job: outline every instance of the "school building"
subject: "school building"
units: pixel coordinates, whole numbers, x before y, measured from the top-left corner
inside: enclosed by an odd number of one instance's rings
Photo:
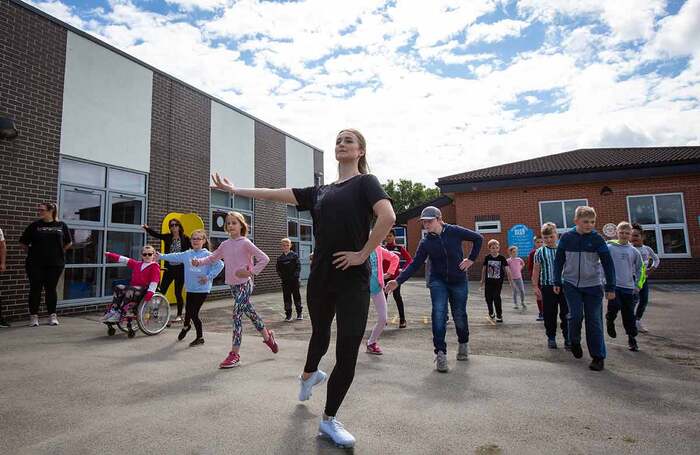
[[[158,230],[168,212],[197,213],[211,236],[214,249],[224,239],[223,218],[227,210],[241,211],[251,224],[251,239],[271,257],[272,264],[255,280],[257,292],[276,291],[279,285],[274,266],[281,237],[291,237],[302,259],[303,275],[307,275],[312,247],[312,221],[309,213],[298,213],[295,207],[237,197],[210,189],[210,173],[217,170],[241,187],[301,187],[323,182],[323,154],[320,149],[187,84],[119,50],[18,0],[0,0],[0,133],[0,224],[8,245],[7,271],[0,275],[0,292],[3,316],[19,317],[27,314],[28,285],[24,269],[25,257],[17,241],[25,227],[37,218],[37,204],[58,200],[59,218],[70,226],[74,241],[59,287],[59,314],[95,310],[111,299],[113,285],[128,279],[128,270],[117,264],[106,264],[102,253],[110,251],[137,258],[145,241],[159,247],[161,242],[146,236],[140,226],[145,223]],[[222,275],[215,281],[217,292],[225,294]],[[11,138],[12,121],[18,136]]]
[[[492,238],[499,240],[505,256],[509,245],[519,245],[521,256],[527,256],[532,244],[532,236],[539,233],[539,226],[546,221],[557,223],[560,233],[572,227],[575,208],[581,205],[592,205],[597,211],[597,230],[608,237],[615,236],[611,227],[624,219],[641,224],[646,232],[646,242],[661,256],[661,266],[650,279],[700,280],[700,146],[656,147],[583,149],[441,177],[436,183],[444,196],[398,215],[397,219],[406,225],[409,250],[414,254],[422,234],[419,220],[420,210],[427,205],[436,205],[441,208],[446,222],[459,224],[482,233],[486,241]],[[470,279],[479,279],[480,266],[470,269]],[[483,260],[487,250],[485,242],[479,260]]]

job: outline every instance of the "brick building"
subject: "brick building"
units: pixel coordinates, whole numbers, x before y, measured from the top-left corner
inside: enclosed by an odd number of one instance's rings
[[[646,241],[662,258],[661,266],[651,279],[700,279],[700,147],[666,147],[583,149],[442,177],[437,182],[441,192],[452,200],[441,208],[447,220],[481,232],[487,240],[493,238],[500,240],[502,252],[509,243],[508,231],[516,225],[524,225],[537,234],[542,222],[553,221],[560,227],[560,232],[573,226],[573,213],[577,205],[591,205],[597,210],[597,229],[602,232],[606,224],[629,220],[640,223],[646,231]],[[418,217],[422,206],[397,217],[406,222],[409,250],[415,252],[421,233]],[[469,278],[478,279],[480,267],[473,267]],[[483,248],[480,259],[486,253]]]
[[[3,316],[25,316],[28,286],[23,268],[24,256],[17,242],[22,231],[35,217],[38,202],[59,201],[59,217],[69,225],[74,237],[74,246],[68,253],[67,267],[59,283],[59,313],[95,310],[110,298],[113,284],[128,278],[128,270],[118,265],[104,263],[103,252],[107,250],[135,257],[146,240],[158,246],[159,242],[145,236],[139,225],[145,222],[159,230],[163,217],[171,212],[198,213],[212,237],[214,247],[226,238],[221,222],[223,213],[233,208],[245,214],[251,225],[251,238],[274,259],[282,237],[290,236],[302,258],[303,272],[308,274],[308,256],[312,248],[311,216],[279,203],[256,202],[209,189],[210,172],[219,171],[240,186],[310,186],[323,181],[323,153],[317,148],[188,85],[18,0],[0,0],[0,117],[13,118],[20,135],[15,140],[0,139],[0,226],[5,234],[8,248],[7,271],[0,276]],[[255,282],[257,291],[270,291],[279,288],[274,267],[268,267]],[[221,276],[216,282],[220,293],[224,289]]]

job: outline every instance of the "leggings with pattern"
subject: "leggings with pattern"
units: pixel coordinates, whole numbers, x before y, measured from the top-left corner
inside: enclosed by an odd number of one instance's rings
[[[265,327],[263,320],[259,317],[254,308],[250,299],[253,288],[252,282],[250,280],[245,283],[237,285],[230,285],[231,291],[234,301],[232,320],[233,331],[232,344],[233,348],[240,347],[242,336],[242,316],[245,314],[251,321],[259,332],[263,331]]]

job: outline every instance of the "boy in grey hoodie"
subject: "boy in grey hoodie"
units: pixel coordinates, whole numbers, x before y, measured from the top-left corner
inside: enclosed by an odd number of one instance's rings
[[[640,252],[629,242],[632,232],[632,227],[630,223],[623,221],[617,225],[617,240],[608,241],[608,247],[615,267],[615,299],[608,302],[606,318],[607,332],[610,337],[616,338],[615,320],[620,310],[622,314],[623,325],[628,336],[628,344],[631,351],[638,351],[636,337],[638,333],[634,311],[635,305],[634,295],[639,292],[643,262]]]

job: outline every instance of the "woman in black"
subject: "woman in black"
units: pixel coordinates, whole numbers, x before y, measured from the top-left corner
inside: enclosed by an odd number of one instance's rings
[[[191,248],[191,243],[189,237],[184,234],[184,230],[179,220],[175,219],[171,219],[168,224],[170,233],[164,234],[158,232],[152,229],[147,225],[142,225],[142,228],[150,235],[164,241],[164,254],[185,252]],[[165,269],[159,287],[163,294],[167,293],[170,285],[174,280],[175,284],[175,295],[177,303],[177,315],[173,322],[181,322],[184,303],[183,295],[184,279],[184,265],[180,264],[170,263],[165,261]]]
[[[49,318],[49,325],[59,325],[56,313],[57,297],[57,285],[65,265],[65,251],[69,249],[72,244],[71,235],[67,225],[57,219],[57,206],[53,203],[44,203],[38,205],[38,214],[40,219],[27,226],[20,238],[20,242],[27,253],[25,266],[30,285],[29,300],[30,326],[35,327],[39,325],[38,317],[42,288],[45,293],[45,301]]]
[[[336,138],[335,155],[338,162],[339,180],[331,184],[309,188],[259,189],[236,189],[230,181],[215,174],[213,178],[217,188],[243,196],[294,204],[301,210],[310,210],[314,223],[315,247],[307,289],[307,305],[312,325],[312,334],[309,344],[304,372],[300,377],[300,401],[309,400],[313,386],[326,380],[326,374],[318,369],[318,364],[329,347],[332,321],[335,315],[337,328],[336,351],[336,363],[328,381],[326,406],[318,431],[330,438],[339,446],[352,447],[356,439],[334,418],[353,380],[359,347],[366,328],[369,304],[369,255],[381,242],[392,227],[395,220],[395,215],[389,199],[376,177],[368,173],[366,157],[366,144],[363,136],[356,130],[347,129],[340,132]],[[376,221],[370,235],[370,225],[375,215]]]

